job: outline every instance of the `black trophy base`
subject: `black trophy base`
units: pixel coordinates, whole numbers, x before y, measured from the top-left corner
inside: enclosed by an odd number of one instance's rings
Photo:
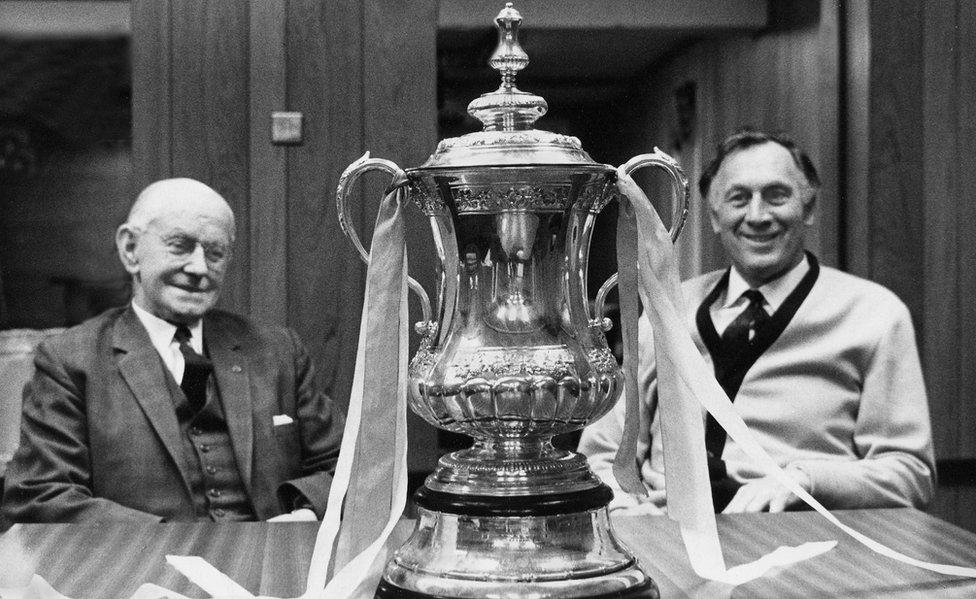
[[[630,589],[583,596],[574,596],[573,599],[660,599],[660,594],[656,586],[651,580],[647,580],[645,584]],[[443,595],[431,595],[404,589],[384,579],[380,581],[374,596],[375,599],[473,599],[463,597]]]

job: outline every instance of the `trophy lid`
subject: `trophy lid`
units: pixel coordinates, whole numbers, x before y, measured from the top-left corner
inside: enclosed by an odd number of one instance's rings
[[[488,64],[501,73],[502,81],[499,89],[481,95],[469,104],[467,113],[483,122],[483,131],[441,140],[432,156],[418,169],[490,166],[548,165],[572,165],[600,166],[582,148],[578,138],[532,128],[534,122],[546,113],[548,106],[543,97],[517,89],[515,82],[516,74],[528,64],[529,58],[518,42],[518,30],[522,20],[520,14],[509,1],[494,20],[499,33],[498,45]]]

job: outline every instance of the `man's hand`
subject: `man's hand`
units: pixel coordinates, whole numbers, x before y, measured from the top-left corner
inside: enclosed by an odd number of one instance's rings
[[[772,476],[767,476],[747,483],[740,487],[736,494],[725,508],[722,513],[767,512],[780,512],[800,502],[799,498]],[[809,491],[811,487],[810,479],[804,471],[789,467],[784,470],[793,477],[803,489]]]
[[[663,508],[659,507],[652,501],[647,501],[633,505],[616,509],[610,508],[610,513],[615,518],[619,516],[662,516],[667,513]]]
[[[288,513],[273,517],[267,520],[270,522],[292,522],[313,521],[317,521],[317,518],[315,514],[311,509],[305,508],[300,508]]]

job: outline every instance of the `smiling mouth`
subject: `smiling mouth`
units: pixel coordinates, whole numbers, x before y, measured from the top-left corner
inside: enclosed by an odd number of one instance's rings
[[[174,285],[172,286],[184,292],[193,294],[200,293],[205,293],[209,290],[202,288],[194,287],[179,285]]]
[[[778,233],[755,234],[751,234],[741,233],[740,236],[749,241],[756,243],[765,243],[770,242],[774,240],[778,237]]]

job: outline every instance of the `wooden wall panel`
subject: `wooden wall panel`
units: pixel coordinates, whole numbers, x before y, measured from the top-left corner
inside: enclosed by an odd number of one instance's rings
[[[132,36],[132,71],[134,75],[132,102],[132,142],[134,171],[132,197],[153,181],[170,176],[171,129],[170,70],[171,55],[170,44],[170,0],[133,0],[131,4]]]
[[[837,153],[839,114],[837,91],[839,85],[838,32],[838,13],[833,3],[824,2],[813,20],[799,23],[771,22],[768,31],[750,36],[729,36],[701,41],[650,70],[636,97],[643,110],[637,117],[624,120],[627,128],[636,130],[637,134],[627,136],[627,146],[633,153],[654,144],[668,150],[676,128],[675,90],[691,81],[697,88],[697,118],[694,133],[681,150],[681,162],[695,189],[686,238],[678,242],[682,255],[682,275],[686,277],[728,265],[720,243],[712,232],[705,205],[697,192],[697,180],[704,165],[713,156],[716,143],[742,126],[789,132],[816,162],[824,184],[819,200],[817,222],[808,237],[808,245],[826,264],[838,265],[837,234],[839,203]],[[802,1],[793,2],[799,9],[810,4]],[[781,6],[782,13],[791,12]]]
[[[976,294],[976,278],[970,265],[976,262],[976,211],[971,200],[976,189],[972,148],[976,115],[976,81],[969,66],[976,55],[973,27],[974,10],[970,3],[961,0],[941,3],[871,1],[869,10],[853,13],[851,25],[867,33],[870,48],[866,63],[851,62],[852,79],[860,78],[865,84],[849,90],[866,96],[868,110],[850,115],[863,121],[855,126],[866,133],[867,172],[850,169],[851,185],[865,185],[865,209],[850,213],[852,239],[848,248],[858,256],[851,263],[865,266],[864,275],[893,289],[911,309],[916,325],[929,394],[937,456],[941,459],[976,458],[976,412],[970,405],[976,386],[972,365],[976,357],[976,313],[969,298]]]
[[[263,0],[250,3],[249,28],[249,102],[250,116],[249,181],[250,259],[251,269],[250,302],[252,317],[279,324],[287,323],[287,279],[288,275],[287,252],[287,147],[273,144],[271,140],[271,113],[286,110],[286,0]]]
[[[135,170],[133,196],[148,183],[165,177],[186,176],[201,180],[221,192],[234,209],[237,221],[237,250],[231,264],[221,302],[226,308],[247,313],[249,308],[250,262],[249,249],[248,143],[250,126],[248,107],[248,4],[226,0],[161,0],[133,0],[133,162]]]
[[[172,175],[197,178],[220,192],[234,210],[237,223],[236,250],[224,286],[221,304],[231,310],[247,314],[249,309],[250,262],[249,249],[249,165],[248,158],[250,119],[248,96],[249,90],[248,5],[234,0],[174,0],[171,5],[171,33]]]
[[[918,201],[922,194],[922,61],[922,6],[916,2],[880,2],[871,4],[871,34],[868,113],[869,127],[868,193],[864,201],[868,202],[869,272],[861,274],[888,287],[902,299],[917,318],[922,312],[922,287],[917,283],[923,279],[923,254],[915,242],[922,238],[923,213]]]
[[[421,165],[435,149],[437,141],[436,56],[437,0],[424,0],[407,3],[366,3],[364,17],[364,46],[365,147],[375,156],[391,159],[405,169]],[[408,209],[408,258],[411,274],[426,290],[432,301],[436,302],[435,280],[437,260],[430,226],[415,205]],[[409,468],[413,471],[428,471],[434,468],[438,456],[436,430],[411,412],[409,416]],[[380,185],[368,186],[362,220],[371,232],[378,203],[387,180],[379,180]],[[416,350],[419,339],[413,332],[412,323],[422,319],[416,296],[411,293],[409,300],[411,321],[411,357]]]
[[[957,423],[964,422],[965,406],[959,402],[962,340],[958,337],[960,305],[956,290],[960,282],[959,256],[960,244],[959,231],[961,220],[957,212],[960,175],[954,167],[959,152],[957,63],[955,59],[957,38],[944,34],[956,28],[956,8],[953,3],[934,3],[926,9],[924,40],[925,71],[924,76],[924,164],[922,219],[926,233],[940,233],[913,241],[924,245],[924,286],[921,346],[934,427],[934,440],[939,455],[954,455],[964,436]]]
[[[971,507],[976,487],[976,412],[971,403],[976,390],[976,309],[971,299],[976,293],[976,203],[976,160],[971,149],[976,141],[976,82],[971,65],[976,56],[976,6],[965,0],[933,3],[875,1],[851,5],[848,14],[849,30],[861,32],[869,51],[849,55],[850,135],[862,134],[863,139],[854,139],[868,159],[853,155],[847,166],[850,189],[863,189],[863,205],[849,212],[848,245],[854,270],[895,290],[911,309],[918,334],[932,417],[934,442],[942,479],[931,512],[976,531],[976,514]]]
[[[339,229],[334,196],[338,178],[345,167],[363,153],[362,24],[362,6],[358,1],[324,2],[317,0],[292,0],[287,3],[287,96],[289,109],[303,112],[305,143],[289,150],[287,169],[288,201],[287,212],[288,324],[299,332],[311,351],[321,379],[330,393],[341,406],[346,406],[352,379],[365,273],[358,256]]]
[[[844,30],[843,34],[845,47],[844,70],[843,120],[842,143],[844,162],[841,169],[843,184],[841,192],[847,200],[843,204],[843,231],[840,232],[846,266],[850,272],[862,274],[869,272],[869,223],[868,182],[867,175],[870,152],[868,75],[870,60],[869,9],[868,2],[845,2]]]
[[[958,80],[955,96],[958,100],[956,127],[959,132],[953,153],[958,162],[955,168],[958,184],[957,193],[952,196],[958,208],[959,240],[959,252],[957,263],[959,282],[955,290],[947,289],[946,293],[955,293],[960,309],[956,333],[960,345],[959,360],[961,393],[955,398],[964,417],[953,421],[959,429],[958,455],[976,459],[976,408],[972,399],[976,396],[976,150],[976,74],[973,67],[976,63],[976,5],[966,0],[957,0],[958,27],[948,35],[955,34],[958,51],[954,65]],[[970,484],[976,486],[976,466],[970,470]],[[927,228],[926,236],[937,236],[941,231],[937,228]],[[931,164],[932,169],[942,168],[939,162]],[[969,503],[969,513],[976,512]]]

